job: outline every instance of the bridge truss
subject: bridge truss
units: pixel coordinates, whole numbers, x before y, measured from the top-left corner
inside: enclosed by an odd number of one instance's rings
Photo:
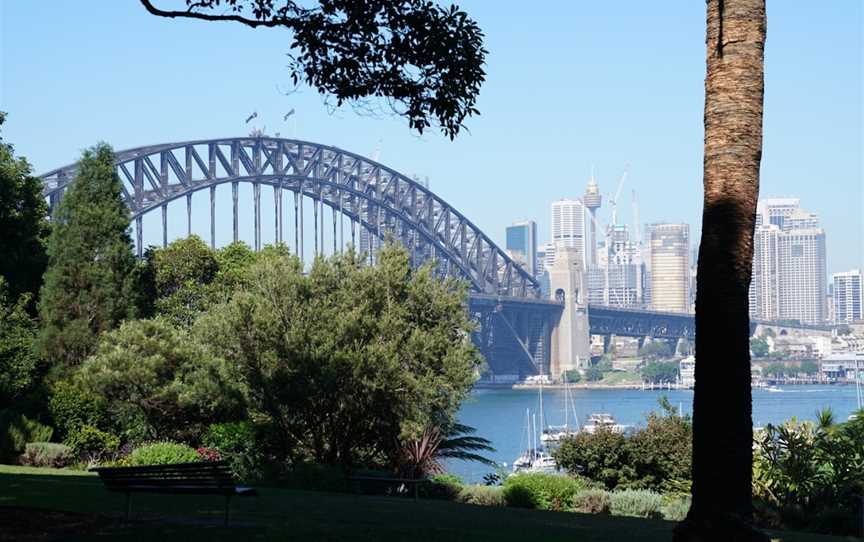
[[[303,197],[313,200],[314,254],[324,252],[325,206],[331,208],[334,251],[336,250],[337,226],[344,246],[344,218],[349,219],[351,242],[356,245],[356,233],[362,228],[377,239],[393,236],[409,249],[415,262],[436,260],[439,274],[467,279],[474,294],[530,299],[540,298],[540,284],[467,218],[423,185],[375,161],[334,147],[303,141],[262,136],[192,141],[134,148],[116,153],[117,172],[123,184],[123,194],[134,222],[139,256],[143,248],[142,215],[161,208],[163,245],[167,244],[167,204],[186,197],[188,230],[191,234],[192,193],[210,190],[210,240],[215,247],[216,186],[228,183],[232,185],[233,211],[233,239],[238,240],[238,184],[252,183],[254,203],[254,249],[261,248],[261,221],[260,198],[262,186],[271,186],[274,192],[275,219],[274,228],[276,242],[284,242],[282,197],[285,190],[293,194],[295,212],[294,247],[298,254],[303,255]],[[43,174],[44,193],[53,211],[77,173],[77,163]]]

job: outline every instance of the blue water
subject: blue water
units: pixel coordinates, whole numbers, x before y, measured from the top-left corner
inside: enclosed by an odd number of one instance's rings
[[[497,462],[510,465],[524,448],[526,408],[536,412],[538,408],[538,392],[534,390],[505,390],[477,389],[463,404],[458,416],[460,422],[478,429],[476,435],[490,439],[497,452],[485,454]],[[794,416],[800,419],[813,419],[817,410],[830,406],[838,420],[845,420],[856,407],[857,403],[855,386],[838,386],[781,386],[781,392],[770,392],[759,389],[753,390],[753,420],[756,427],[771,423],[780,423]],[[642,425],[648,412],[659,410],[658,399],[665,394],[673,406],[688,414],[692,412],[693,391],[689,390],[619,390],[575,389],[571,391],[579,421],[583,423],[589,414],[595,412],[610,412],[622,425]],[[544,389],[543,394],[546,423],[553,425],[563,424],[563,390]],[[477,482],[491,469],[476,463],[452,462],[447,469],[468,481]]]

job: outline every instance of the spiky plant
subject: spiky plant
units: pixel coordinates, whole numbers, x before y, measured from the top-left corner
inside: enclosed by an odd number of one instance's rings
[[[448,459],[454,459],[479,462],[491,466],[496,466],[495,462],[477,453],[495,451],[489,440],[473,435],[477,430],[472,427],[456,423],[445,429],[433,426],[428,427],[416,438],[402,443],[399,467],[400,475],[409,478],[420,478],[444,472],[444,461]]]

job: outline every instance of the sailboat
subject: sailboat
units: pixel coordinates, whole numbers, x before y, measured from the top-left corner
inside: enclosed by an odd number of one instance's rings
[[[565,438],[577,434],[579,430],[578,418],[575,412],[575,404],[573,401],[565,372],[564,377],[564,403],[563,407],[564,415],[564,424],[560,426],[553,426],[549,425],[544,428],[541,435],[541,442],[546,446],[553,447],[558,445]],[[570,421],[571,409],[574,424],[571,428]]]
[[[520,456],[513,462],[513,472],[534,472],[553,473],[558,471],[557,464],[552,456],[544,449],[542,441],[538,443],[537,421],[535,415],[530,412],[530,409],[526,409],[525,430],[523,437],[524,450]],[[540,417],[542,424],[543,416],[542,382],[541,380],[538,397]]]

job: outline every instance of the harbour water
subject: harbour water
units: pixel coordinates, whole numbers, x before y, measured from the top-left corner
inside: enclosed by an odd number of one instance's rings
[[[459,421],[477,429],[477,435],[491,440],[497,452],[485,454],[508,468],[524,448],[526,408],[536,413],[538,409],[538,390],[478,389],[463,404],[459,414]],[[857,404],[855,387],[851,385],[800,385],[779,387],[781,391],[768,391],[764,389],[753,389],[753,419],[755,427],[780,423],[794,416],[800,419],[814,419],[816,411],[829,406],[838,420],[846,420]],[[610,412],[622,425],[643,425],[648,412],[659,410],[658,399],[665,394],[673,406],[688,415],[692,412],[693,390],[633,390],[611,389],[575,389],[570,392],[574,401],[576,414],[581,425],[592,412]],[[564,423],[563,407],[564,391],[559,389],[543,389],[545,424],[560,425]],[[470,482],[478,482],[492,469],[476,463],[453,462],[447,466],[449,471]]]

